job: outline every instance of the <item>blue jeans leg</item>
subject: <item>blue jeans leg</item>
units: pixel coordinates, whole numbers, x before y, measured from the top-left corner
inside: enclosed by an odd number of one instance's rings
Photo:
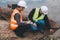
[[[32,23],[30,26],[33,31],[36,31],[37,30],[37,26],[36,28]]]
[[[36,22],[38,30],[42,30],[44,28],[44,24],[45,24],[44,20],[40,20]]]

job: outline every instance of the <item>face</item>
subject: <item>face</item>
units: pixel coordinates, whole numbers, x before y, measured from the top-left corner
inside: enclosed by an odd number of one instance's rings
[[[25,8],[20,6],[18,8],[19,11],[23,11]]]

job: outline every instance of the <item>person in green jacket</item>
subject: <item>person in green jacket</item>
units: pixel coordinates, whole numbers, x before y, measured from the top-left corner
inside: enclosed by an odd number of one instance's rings
[[[51,26],[49,22],[47,14],[48,14],[48,7],[46,6],[42,6],[39,8],[33,8],[28,17],[29,19],[32,23],[31,25],[30,25],[33,31],[39,30],[41,30],[39,31],[44,30],[45,26],[49,29],[50,29],[50,32],[53,32],[53,29],[51,29]],[[32,26],[32,24],[33,24],[33,25]]]

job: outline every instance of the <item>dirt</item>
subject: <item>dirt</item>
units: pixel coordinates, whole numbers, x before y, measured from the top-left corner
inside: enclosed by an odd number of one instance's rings
[[[25,35],[29,35],[24,38],[18,37],[17,37],[14,32],[9,29],[9,22],[2,20],[0,20],[0,40],[27,40],[38,39],[41,35],[41,33],[34,34],[29,32],[27,33],[26,31]]]
[[[4,20],[0,20],[0,40],[40,40],[40,38],[42,38],[44,36],[43,33],[39,32],[33,33],[29,31],[25,33],[23,34],[25,34],[25,38],[23,38],[16,36],[16,35],[13,31],[9,29],[9,22]],[[56,23],[54,22],[55,23],[51,25],[53,26],[53,25],[58,27]],[[48,34],[50,32],[45,31],[45,34]],[[54,36],[57,35],[56,31],[54,35]],[[60,33],[59,31],[60,31],[59,29],[58,33]],[[52,24],[52,21],[51,22]],[[56,28],[56,27],[55,26],[55,28]]]

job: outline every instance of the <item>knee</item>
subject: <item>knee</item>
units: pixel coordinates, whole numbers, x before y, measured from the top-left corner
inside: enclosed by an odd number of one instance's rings
[[[34,30],[38,30],[36,29],[38,28],[33,25],[31,25],[31,30],[36,31]]]
[[[40,20],[36,23],[42,24],[45,24],[44,20]]]
[[[43,24],[44,24],[44,20],[40,20],[40,23]]]

